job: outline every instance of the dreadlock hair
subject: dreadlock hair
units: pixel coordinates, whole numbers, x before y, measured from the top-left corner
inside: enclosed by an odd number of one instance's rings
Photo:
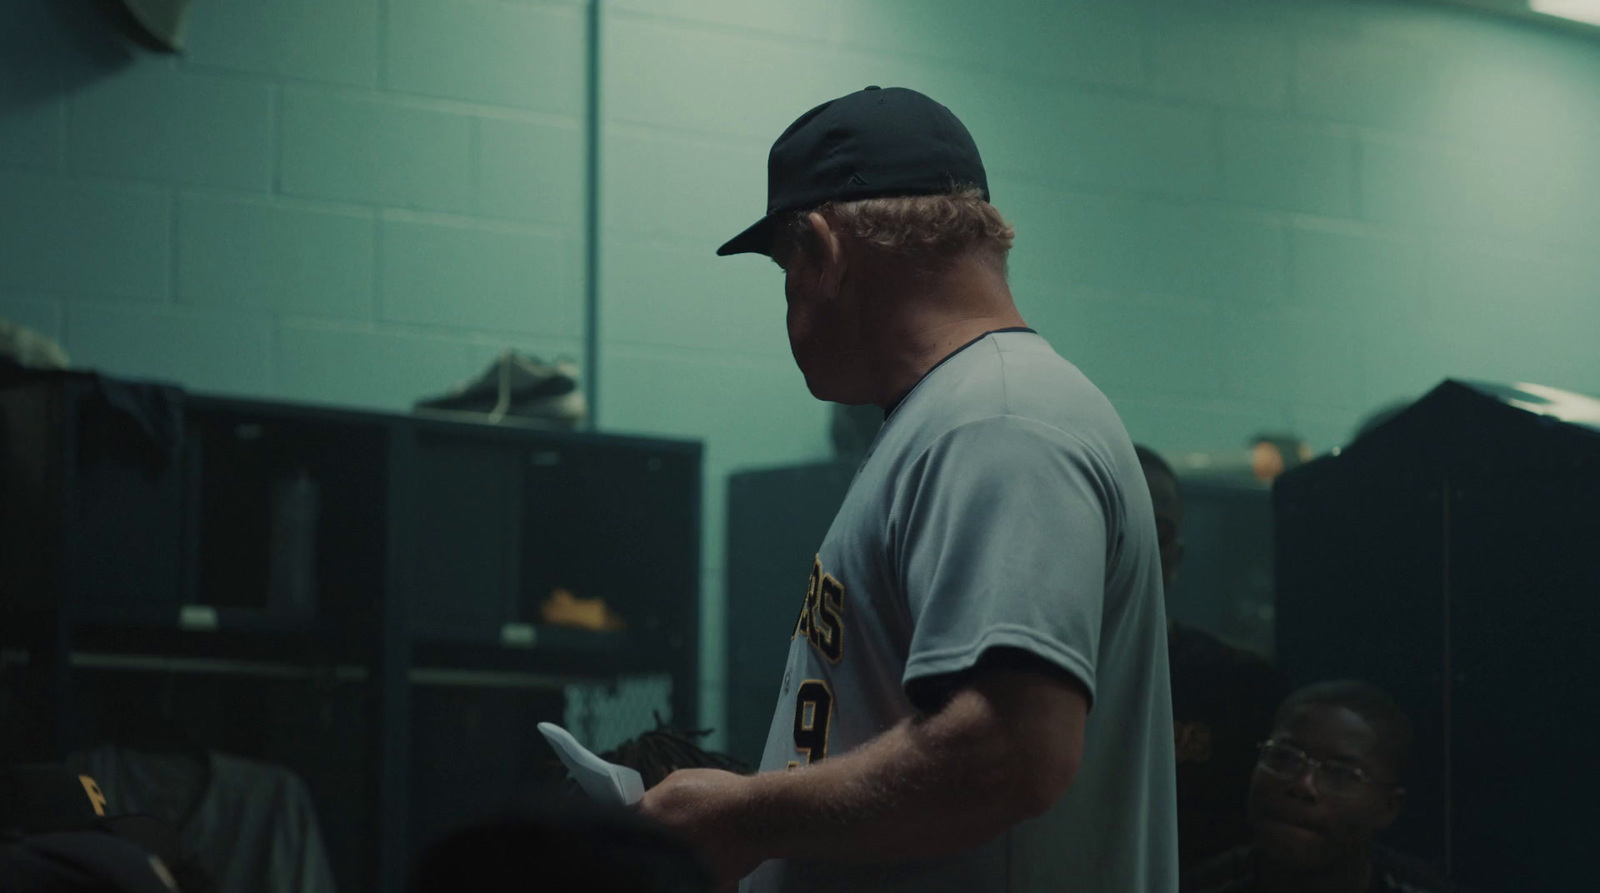
[[[1151,448],[1140,444],[1135,444],[1134,448],[1141,466],[1146,470],[1155,470],[1177,482],[1177,475],[1171,466],[1161,455]]]
[[[696,742],[710,734],[712,729],[682,730],[665,725],[658,713],[654,715],[657,727],[619,745],[613,750],[601,755],[604,759],[639,771],[647,789],[653,787],[674,771],[687,768],[711,768],[749,775],[754,769],[731,755],[703,750]]]
[[[1134,448],[1142,470],[1148,480],[1153,474],[1164,476],[1172,482],[1177,501],[1177,508],[1181,511],[1185,503],[1182,483],[1170,464],[1158,453],[1154,450],[1141,444],[1135,444]]]
[[[655,713],[656,727],[618,745],[614,749],[598,754],[604,760],[639,771],[646,789],[652,788],[675,770],[690,768],[712,768],[748,775],[754,772],[753,767],[728,754],[704,750],[697,742],[711,733],[712,729],[682,730],[668,725]],[[567,778],[568,793],[576,791],[576,782]]]

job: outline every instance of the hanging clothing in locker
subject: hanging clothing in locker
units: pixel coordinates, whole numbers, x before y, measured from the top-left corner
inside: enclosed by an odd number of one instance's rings
[[[302,779],[286,768],[225,754],[149,753],[112,746],[104,746],[68,755],[68,768],[95,777],[106,795],[110,814],[142,813],[156,816],[176,826],[186,847],[196,855],[217,880],[222,893],[336,893],[311,797]]]

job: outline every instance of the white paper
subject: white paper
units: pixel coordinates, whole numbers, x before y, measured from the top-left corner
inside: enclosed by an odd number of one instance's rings
[[[636,770],[605,761],[584,747],[565,729],[552,723],[542,722],[536,727],[550,743],[563,763],[584,791],[599,802],[614,805],[629,806],[641,799],[645,790],[641,776]]]

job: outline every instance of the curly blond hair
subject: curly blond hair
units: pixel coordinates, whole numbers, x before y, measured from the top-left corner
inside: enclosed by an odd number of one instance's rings
[[[830,202],[816,208],[796,213],[790,219],[787,232],[803,247],[810,249],[812,235],[806,218],[812,211],[823,214],[843,238],[855,240],[876,250],[905,259],[919,269],[935,271],[974,253],[1004,270],[1015,236],[1014,228],[985,197],[980,189],[965,185],[945,194],[875,198],[844,202]]]

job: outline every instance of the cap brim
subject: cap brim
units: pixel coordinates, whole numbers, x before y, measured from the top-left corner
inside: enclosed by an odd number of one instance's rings
[[[771,256],[775,219],[770,214],[755,223],[721,246],[715,253],[719,256],[728,256],[745,253],[755,253],[767,256]]]

